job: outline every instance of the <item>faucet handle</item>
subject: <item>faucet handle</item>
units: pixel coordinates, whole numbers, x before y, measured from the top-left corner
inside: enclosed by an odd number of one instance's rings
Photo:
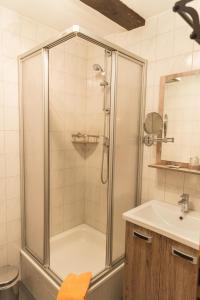
[[[180,201],[179,199],[178,204],[182,204],[186,202],[189,202],[189,194],[184,193],[180,195]]]

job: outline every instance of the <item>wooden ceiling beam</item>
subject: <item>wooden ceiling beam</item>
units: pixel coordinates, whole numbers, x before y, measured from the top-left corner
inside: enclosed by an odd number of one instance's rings
[[[102,14],[118,24],[124,28],[128,30],[131,30],[145,25],[145,19],[143,18],[138,14],[119,0],[80,0],[80,1],[96,10]]]

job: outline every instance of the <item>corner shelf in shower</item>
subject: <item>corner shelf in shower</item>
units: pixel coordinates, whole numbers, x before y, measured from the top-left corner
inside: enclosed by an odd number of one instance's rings
[[[77,133],[78,134],[72,134],[72,143],[77,144],[85,144],[83,145],[92,144],[98,144],[99,142],[99,135],[93,135]]]
[[[179,167],[178,168],[170,167],[169,165],[161,164],[149,164],[151,165],[147,165],[149,166],[147,167],[154,168],[167,170],[179,172],[192,174],[199,175],[200,175],[200,170],[196,170],[187,168]]]

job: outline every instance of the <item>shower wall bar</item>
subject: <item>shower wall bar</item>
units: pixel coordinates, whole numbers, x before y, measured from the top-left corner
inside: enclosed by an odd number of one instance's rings
[[[86,30],[74,25],[73,27],[65,31],[54,38],[25,53],[25,54],[19,56],[19,70],[20,84],[19,88],[20,92],[20,127],[21,137],[20,141],[21,149],[24,149],[23,133],[22,89],[22,65],[23,61],[29,58],[39,51],[42,51],[43,61],[43,78],[44,84],[43,93],[44,125],[44,159],[44,188],[45,186],[44,197],[44,259],[42,260],[37,257],[27,246],[26,241],[26,233],[24,187],[24,154],[21,150],[21,196],[22,218],[22,246],[36,262],[40,264],[44,269],[57,283],[61,284],[61,279],[49,268],[50,264],[50,211],[49,198],[50,190],[49,167],[49,117],[48,113],[49,109],[49,93],[48,95],[49,87],[49,49],[72,38],[77,36],[102,47],[103,48],[112,52],[112,63],[111,86],[111,107],[113,107],[110,114],[110,145],[109,152],[110,160],[112,160],[114,155],[114,146],[115,127],[116,111],[115,107],[116,103],[117,86],[117,65],[118,57],[122,56],[142,66],[142,80],[141,109],[139,122],[140,134],[138,141],[139,145],[139,154],[138,175],[137,204],[139,204],[141,196],[141,173],[143,145],[142,140],[142,136],[143,132],[142,127],[144,115],[145,88],[146,76],[146,61],[128,51],[92,34]],[[107,221],[107,238],[106,261],[106,266],[105,270],[92,279],[92,284],[95,284],[101,280],[104,276],[110,272],[123,261],[123,256],[114,261],[112,259],[112,213],[113,177],[114,165],[110,162],[109,167],[108,204],[107,212],[108,216]]]

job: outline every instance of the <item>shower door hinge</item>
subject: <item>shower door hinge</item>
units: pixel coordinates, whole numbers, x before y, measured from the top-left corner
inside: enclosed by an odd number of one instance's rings
[[[107,56],[111,56],[112,55],[112,51],[108,50],[105,50],[107,55]]]

